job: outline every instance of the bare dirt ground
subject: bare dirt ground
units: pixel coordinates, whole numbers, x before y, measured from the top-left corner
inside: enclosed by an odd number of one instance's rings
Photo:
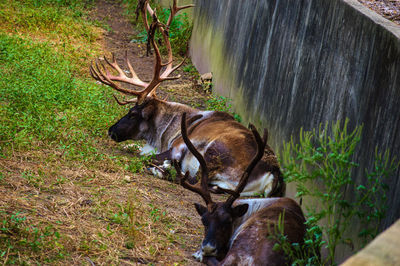
[[[387,19],[392,21],[397,24],[400,25],[400,0],[357,0],[361,3],[373,10]]]

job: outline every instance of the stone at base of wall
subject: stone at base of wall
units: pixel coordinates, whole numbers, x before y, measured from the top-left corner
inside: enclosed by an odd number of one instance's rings
[[[389,266],[400,265],[400,219],[398,221],[374,239],[374,240],[363,249],[355,255],[351,257],[342,264],[342,266]]]

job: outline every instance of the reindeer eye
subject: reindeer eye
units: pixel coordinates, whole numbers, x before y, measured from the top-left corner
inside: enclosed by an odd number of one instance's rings
[[[137,116],[138,112],[135,110],[131,110],[130,112],[129,110],[128,117],[131,118],[135,118],[133,117]]]

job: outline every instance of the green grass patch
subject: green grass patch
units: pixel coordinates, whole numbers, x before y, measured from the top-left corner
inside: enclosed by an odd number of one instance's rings
[[[3,78],[0,81],[0,152],[4,152],[4,148],[12,144],[16,147],[32,148],[32,142],[44,142],[51,145],[57,145],[60,149],[67,150],[67,154],[73,154],[76,148],[85,152],[91,149],[90,141],[94,137],[104,135],[108,124],[121,114],[115,110],[115,104],[110,102],[111,92],[83,79],[75,77],[72,64],[58,53],[53,50],[45,43],[37,43],[17,37],[0,34],[0,74]]]
[[[89,20],[87,7],[91,5],[93,1],[71,0],[27,0],[21,1],[5,0],[0,2],[0,33],[28,38],[40,42],[49,42],[48,45],[53,47],[57,51],[61,53],[72,62],[80,64],[81,67],[100,50],[100,46],[95,42],[100,38],[102,30],[94,26],[96,22]]]
[[[21,30],[28,31],[53,32],[64,35],[69,37],[74,36],[74,37],[81,36],[90,41],[94,36],[87,28],[92,24],[84,18],[86,13],[84,8],[93,1],[65,0],[67,1],[47,0],[31,0],[19,1],[5,0],[0,2],[0,21],[3,29],[8,29],[13,30],[16,32]],[[64,25],[64,27],[60,27],[60,25]]]
[[[206,110],[209,110],[226,112],[232,115],[238,122],[239,122],[243,121],[240,115],[232,111],[232,104],[230,103],[232,100],[226,97],[210,95],[209,99],[206,102]]]

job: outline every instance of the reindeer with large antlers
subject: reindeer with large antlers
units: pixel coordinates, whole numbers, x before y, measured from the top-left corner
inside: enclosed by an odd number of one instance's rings
[[[98,60],[91,65],[90,71],[93,78],[123,94],[134,96],[132,100],[120,101],[114,96],[119,105],[136,104],[129,111],[127,115],[123,117],[115,124],[109,128],[109,137],[118,142],[129,140],[146,140],[147,143],[142,152],[158,151],[153,161],[157,165],[167,165],[173,160],[178,160],[183,171],[190,173],[190,182],[196,183],[196,174],[199,168],[199,163],[188,150],[180,134],[180,119],[185,111],[189,121],[188,135],[198,150],[204,157],[208,164],[210,171],[209,185],[213,187],[215,192],[222,192],[233,189],[239,181],[238,177],[256,153],[257,145],[255,138],[249,130],[238,122],[228,113],[215,111],[201,111],[182,104],[163,100],[156,97],[156,90],[163,81],[176,79],[180,76],[170,76],[174,71],[181,66],[183,62],[174,66],[171,46],[168,36],[168,30],[173,18],[177,12],[190,6],[178,6],[175,0],[171,9],[171,13],[166,24],[160,22],[147,0],[139,0],[138,10],[142,15],[145,27],[148,32],[148,41],[153,49],[155,59],[153,80],[147,82],[139,79],[127,57],[125,60],[130,76],[119,66],[114,56],[111,61],[104,57],[105,64]],[[241,195],[249,195],[282,196],[285,188],[277,159],[272,150],[267,146],[263,159],[258,162]],[[166,64],[162,62],[162,58],[154,36],[156,30],[161,31],[168,55]],[[138,91],[122,87],[119,83],[126,83],[142,89]],[[152,169],[156,175],[161,174],[158,166]],[[150,26],[147,19],[148,12],[153,20]]]
[[[183,187],[200,195],[205,202],[206,206],[195,203],[196,209],[200,216],[205,229],[204,238],[201,245],[201,249],[194,255],[197,259],[209,265],[285,265],[289,262],[284,253],[273,251],[273,247],[276,242],[270,235],[275,233],[274,227],[278,224],[279,219],[283,219],[284,232],[291,243],[303,243],[305,231],[305,220],[301,208],[293,199],[285,198],[247,199],[237,200],[247,183],[251,174],[258,162],[262,158],[267,139],[266,129],[262,140],[254,126],[250,125],[258,146],[256,154],[242,175],[239,183],[235,190],[227,191],[230,195],[225,202],[213,202],[208,185],[208,180],[209,171],[205,159],[196,149],[188,137],[186,121],[186,114],[183,114],[181,125],[182,136],[189,150],[200,163],[202,173],[199,184],[193,185],[187,182],[188,172],[183,177],[178,162],[174,161],[180,183]]]

